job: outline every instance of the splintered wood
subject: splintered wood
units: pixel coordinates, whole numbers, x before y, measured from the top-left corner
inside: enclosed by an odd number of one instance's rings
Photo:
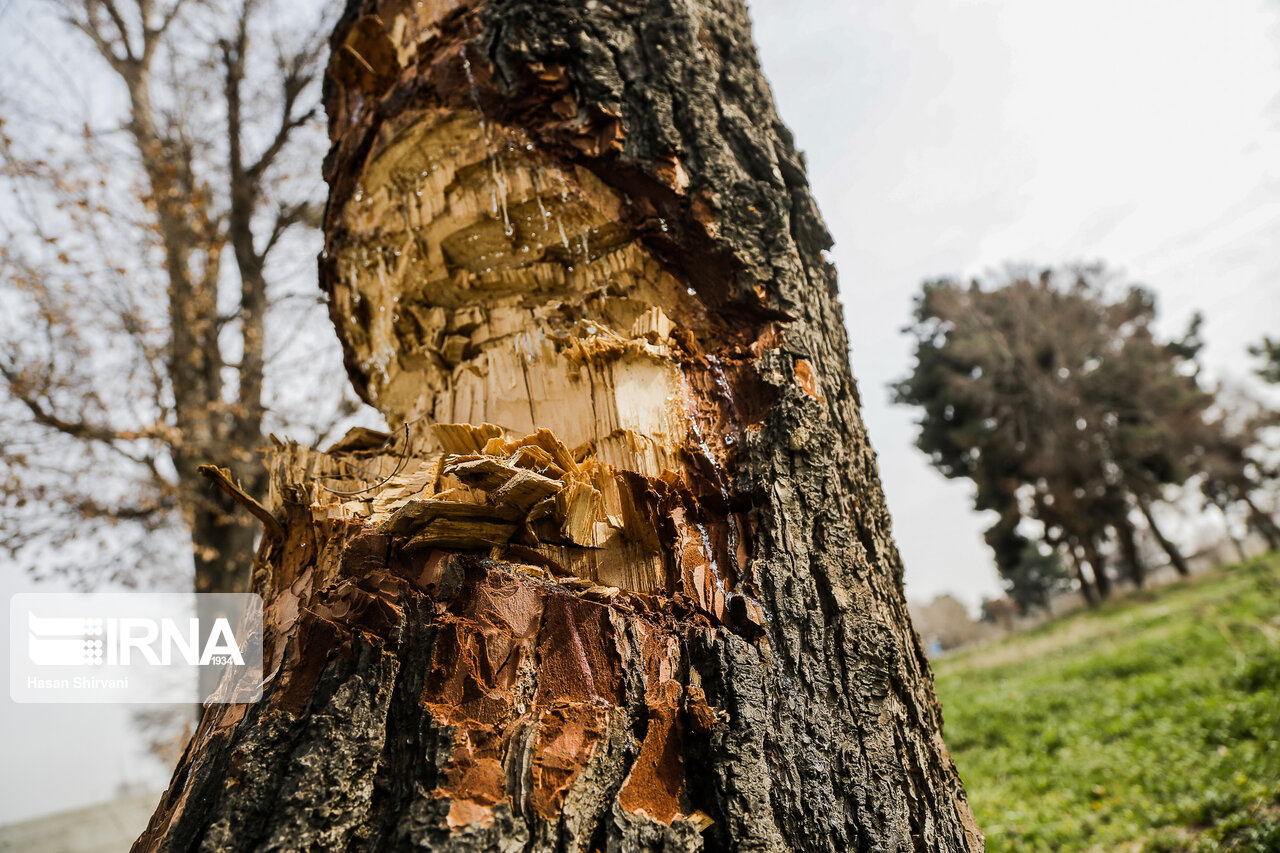
[[[390,449],[323,453],[291,444],[277,447],[272,456],[273,511],[283,514],[285,500],[310,507],[314,522],[338,528],[351,520],[405,540],[404,549],[484,550],[495,559],[557,578],[588,580],[605,591],[622,589],[651,594],[683,588],[709,613],[723,612],[724,579],[715,574],[715,559],[702,554],[706,533],[679,536],[679,546],[660,528],[669,518],[680,522],[696,510],[694,501],[671,471],[655,479],[620,470],[585,447],[574,452],[547,429],[522,437],[507,437],[497,425],[438,424],[432,428],[439,452],[416,456],[407,462]],[[321,560],[321,577],[336,578],[337,567]],[[667,554],[678,549],[677,558],[669,568]]]
[[[693,385],[681,362],[714,321],[695,291],[664,268],[625,225],[624,200],[591,173],[542,153],[516,130],[484,121],[476,111],[414,110],[381,132],[366,156],[359,184],[336,212],[329,247],[333,314],[354,364],[367,382],[367,396],[408,439],[407,462],[368,449],[369,435],[356,435],[341,445],[363,461],[298,456],[278,472],[295,485],[303,472],[325,484],[307,495],[317,515],[358,520],[406,540],[408,549],[488,550],[494,558],[611,588],[689,597],[702,612],[722,619],[747,558],[743,523],[731,510],[718,454],[733,441],[710,431],[712,447],[697,423],[709,394]],[[716,359],[713,396],[730,396]],[[377,485],[361,497],[345,494]]]
[[[368,380],[369,397],[392,423],[493,423],[516,435],[549,429],[570,448],[593,442],[612,466],[655,477],[675,466],[675,451],[689,430],[688,388],[672,354],[673,312],[694,326],[706,321],[702,304],[621,226],[621,200],[586,170],[558,165],[511,130],[501,130],[473,113],[421,112],[399,123],[399,132],[377,142],[359,187],[342,211],[342,235],[329,246],[338,270],[333,286],[334,312],[342,334]]]

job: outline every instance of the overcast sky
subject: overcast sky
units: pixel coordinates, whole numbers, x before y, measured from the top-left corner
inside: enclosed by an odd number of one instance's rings
[[[855,368],[907,572],[908,595],[921,600],[949,590],[971,604],[999,588],[965,485],[942,480],[914,447],[913,412],[889,405],[886,384],[909,370],[909,344],[899,331],[909,318],[912,295],[925,277],[978,272],[1006,260],[1045,262],[1101,258],[1124,268],[1159,293],[1168,330],[1177,332],[1196,308],[1208,313],[1206,358],[1217,371],[1245,372],[1244,346],[1265,332],[1280,333],[1280,121],[1280,30],[1276,4],[1252,0],[1017,2],[881,0],[755,0],[756,39],[782,115],[807,153],[811,182],[835,241]],[[122,707],[14,706],[6,696],[0,704],[0,746],[7,762],[0,791],[0,822],[109,799],[120,779],[162,787],[166,774],[139,763]],[[25,41],[22,17],[30,2],[0,0],[0,46]],[[14,593],[28,586],[10,573],[1,588]]]
[[[991,2],[753,0],[756,40],[782,116],[808,157],[810,183],[836,242],[834,251],[866,420],[880,463],[911,599],[952,591],[972,605],[999,585],[966,484],[942,479],[914,446],[913,410],[889,405],[886,384],[910,370],[910,343],[899,331],[910,318],[912,297],[925,277],[975,274],[1011,259],[1046,263],[1101,258],[1156,290],[1167,330],[1176,334],[1197,308],[1207,313],[1205,359],[1218,373],[1246,373],[1245,345],[1280,329],[1280,7],[1274,0]]]

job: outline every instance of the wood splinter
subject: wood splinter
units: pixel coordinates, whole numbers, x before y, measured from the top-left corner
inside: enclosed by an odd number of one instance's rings
[[[208,464],[198,466],[198,472],[219,488],[263,523],[265,534],[276,541],[285,541],[285,531],[282,525],[265,507],[234,482],[228,469]]]

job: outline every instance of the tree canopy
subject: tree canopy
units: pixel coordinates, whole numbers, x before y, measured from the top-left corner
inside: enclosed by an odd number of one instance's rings
[[[1010,268],[1006,273],[967,283],[948,278],[926,282],[916,301],[914,323],[906,329],[915,338],[915,370],[892,388],[897,402],[922,408],[917,444],[945,476],[973,480],[977,508],[998,514],[986,537],[1008,587],[1024,606],[1042,604],[1046,590],[1037,578],[1048,565],[1032,543],[1038,538],[1072,566],[1086,596],[1106,596],[1110,587],[1109,561],[1116,561],[1135,584],[1143,584],[1146,568],[1137,542],[1144,526],[1180,572],[1187,572],[1185,558],[1158,527],[1150,506],[1163,498],[1165,489],[1204,473],[1212,450],[1224,472],[1214,478],[1243,480],[1227,500],[1244,500],[1259,480],[1239,439],[1233,443],[1200,376],[1200,316],[1194,317],[1183,336],[1166,340],[1156,333],[1157,304],[1153,292],[1097,265],[1053,269]]]
[[[1250,354],[1260,359],[1260,364],[1256,370],[1257,374],[1265,380],[1272,383],[1280,383],[1280,338],[1275,339],[1265,335],[1259,343],[1249,348]]]

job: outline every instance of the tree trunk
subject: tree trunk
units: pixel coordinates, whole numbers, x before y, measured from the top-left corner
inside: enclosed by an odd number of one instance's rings
[[[1089,606],[1096,606],[1099,602],[1097,591],[1091,580],[1084,572],[1081,559],[1079,557],[1075,544],[1067,542],[1065,550],[1070,560],[1074,574],[1079,583],[1083,597]]]
[[[201,467],[211,461],[224,464],[229,468],[230,480],[255,500],[265,497],[266,479],[258,453],[262,438],[248,442],[247,447],[231,444],[224,434],[203,444],[196,451],[188,451],[185,446],[177,449],[173,456],[179,479],[179,491],[183,498],[184,514],[191,537],[194,560],[194,590],[199,593],[233,593],[246,591],[249,586],[259,527],[253,516],[226,491],[218,488],[199,472]],[[207,421],[217,420],[211,413]]]
[[[1247,494],[1242,499],[1249,510],[1249,526],[1253,527],[1267,541],[1269,550],[1274,550],[1280,547],[1280,528],[1272,521],[1270,517],[1255,504]]]
[[[225,495],[212,488],[205,478],[200,478],[188,487],[201,493],[190,511],[191,521],[189,525],[193,545],[195,569],[194,588],[197,593],[222,593],[245,592],[249,583],[249,567],[253,560],[257,529],[253,519]]]
[[[1085,555],[1092,572],[1094,585],[1101,600],[1109,598],[1111,590],[1111,582],[1105,561],[1097,542],[1092,536],[1087,536],[1084,542]]]
[[[1168,539],[1164,535],[1155,522],[1148,498],[1138,495],[1137,501],[1143,516],[1147,522],[1150,531],[1169,558],[1171,563],[1179,574],[1184,577],[1189,576],[1190,572],[1188,564],[1178,548]]]
[[[1232,544],[1238,556],[1238,560],[1241,562],[1246,561],[1247,557],[1242,541],[1232,532],[1232,522],[1226,507],[1220,504],[1215,504],[1218,508],[1223,518],[1224,524],[1224,533]]]
[[[210,708],[137,850],[697,850],[981,850],[982,841],[945,746],[929,668],[904,606],[901,565],[856,399],[826,232],[807,187],[802,160],[773,109],[740,0],[670,2],[369,2],[352,4],[337,31],[326,94],[333,148],[326,163],[331,190],[321,275],[354,384],[392,423],[391,437],[356,433],[325,454],[286,444],[273,453],[270,507],[286,535],[264,539],[253,581],[266,600],[267,679],[260,704]]]
[[[1139,590],[1145,586],[1145,569],[1138,548],[1134,528],[1127,517],[1121,517],[1115,525],[1116,534],[1122,559],[1131,580]]]

